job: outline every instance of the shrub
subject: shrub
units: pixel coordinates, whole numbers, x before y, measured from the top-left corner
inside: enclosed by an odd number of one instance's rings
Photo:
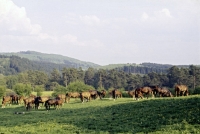
[[[0,98],[4,96],[6,92],[6,90],[5,86],[0,86]]]
[[[195,88],[195,89],[193,93],[194,94],[200,94],[200,87],[199,87]]]
[[[67,91],[72,92],[79,92],[91,90],[91,89],[94,90],[94,87],[93,87],[89,85],[87,85],[80,81],[75,81],[77,82],[73,82],[68,85],[67,90]]]

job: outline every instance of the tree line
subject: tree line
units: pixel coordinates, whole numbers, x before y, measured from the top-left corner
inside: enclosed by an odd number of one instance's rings
[[[23,72],[13,75],[3,76],[5,75],[0,75],[0,89],[2,90],[6,88],[20,92],[27,90],[27,93],[30,93],[30,91],[35,91],[40,92],[38,91],[48,90],[52,91],[59,90],[59,92],[65,91],[70,89],[71,91],[75,89],[81,91],[81,88],[86,88],[103,89],[108,90],[111,88],[117,88],[126,90],[130,90],[138,87],[147,86],[157,85],[166,87],[173,88],[175,84],[185,84],[190,88],[195,89],[196,87],[200,87],[200,67],[191,65],[187,68],[180,68],[176,66],[172,66],[171,68],[167,69],[167,73],[161,73],[151,72],[147,74],[137,74],[119,70],[119,68],[109,70],[103,69],[99,69],[89,68],[86,70],[82,70],[82,68],[68,68],[64,67],[60,72],[58,69],[53,69],[49,74],[43,71],[31,70]],[[78,86],[73,83],[79,83]],[[23,91],[17,91],[21,89]],[[70,88],[71,85],[71,90]]]

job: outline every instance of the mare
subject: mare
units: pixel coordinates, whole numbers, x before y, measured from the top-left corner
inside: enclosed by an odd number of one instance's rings
[[[159,94],[159,97],[173,97],[173,95],[166,87],[162,87],[162,88],[159,87],[154,90],[156,90],[156,94],[155,95]]]
[[[89,91],[83,91],[85,92],[81,92],[80,95],[80,97],[83,104],[84,100],[85,99],[86,99],[88,103],[89,100],[90,102],[91,96],[91,95]]]
[[[66,101],[67,99],[67,103],[69,103],[71,97],[72,98],[79,98],[80,97],[80,93],[78,92],[70,92],[66,94],[66,99],[67,97]]]
[[[8,96],[3,96],[2,105],[2,109],[3,107],[4,109],[7,102],[10,106],[12,102],[12,97]]]
[[[100,94],[100,92],[95,90],[89,90],[90,94],[92,99],[96,99]]]
[[[152,97],[154,97],[153,89],[150,87],[146,87],[148,86],[144,87],[141,87],[136,89],[135,92],[135,97],[137,101],[140,97],[141,98],[143,99],[144,97],[144,93],[147,97],[147,100],[151,94]]]
[[[64,100],[60,99],[54,98],[56,99],[49,99],[45,101],[45,104],[46,110],[50,110],[50,107],[53,106],[54,106],[55,109],[60,109],[61,106],[62,108],[63,101]]]
[[[12,98],[12,104],[18,104],[18,100],[19,98],[17,94],[14,94],[9,96]]]
[[[29,98],[25,98],[23,99],[26,110],[28,108],[26,107],[32,106],[32,108],[35,100],[35,98],[33,97],[27,97]]]
[[[188,87],[185,85],[177,85],[179,84],[175,85],[175,94],[176,98],[178,96],[184,96],[182,95],[188,96],[189,92],[188,91]]]
[[[19,96],[18,99],[18,103],[19,105],[23,103],[23,100],[26,98],[23,96]]]
[[[112,96],[114,100],[118,98],[117,97],[121,98],[122,96],[121,90],[120,92],[118,89],[115,89],[111,91]]]
[[[134,101],[135,95],[135,90],[133,89],[134,90],[129,90],[128,93],[129,96],[133,98]]]
[[[39,104],[42,103],[42,107],[44,103],[48,100],[49,100],[49,97],[47,96],[37,96],[39,97],[35,97],[35,102],[34,100],[35,105],[35,109],[38,109],[39,108]]]

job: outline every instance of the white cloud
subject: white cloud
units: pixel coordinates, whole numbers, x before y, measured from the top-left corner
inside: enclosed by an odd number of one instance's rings
[[[31,24],[31,22],[30,18],[27,17],[25,8],[23,7],[21,7],[21,8],[17,6],[10,0],[0,0],[0,27],[1,31],[0,34],[12,34],[16,32],[20,32],[22,34],[38,34],[41,30],[41,26],[37,24]]]

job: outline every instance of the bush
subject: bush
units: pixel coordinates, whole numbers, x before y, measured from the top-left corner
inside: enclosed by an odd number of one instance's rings
[[[37,92],[37,96],[42,96],[42,92],[44,91],[44,87],[42,86],[36,86],[35,88],[35,92]]]
[[[31,90],[32,88],[30,84],[17,83],[14,87],[14,91],[19,95],[28,96],[31,94]]]
[[[73,82],[68,85],[67,90],[67,91],[72,92],[79,92],[91,90],[95,90],[93,89],[95,88],[89,85],[87,85],[80,81],[75,81],[77,82]]]
[[[0,98],[4,96],[6,92],[6,87],[4,86],[0,86]]]
[[[200,94],[200,87],[199,87],[195,88],[195,89],[193,93],[194,94]]]

